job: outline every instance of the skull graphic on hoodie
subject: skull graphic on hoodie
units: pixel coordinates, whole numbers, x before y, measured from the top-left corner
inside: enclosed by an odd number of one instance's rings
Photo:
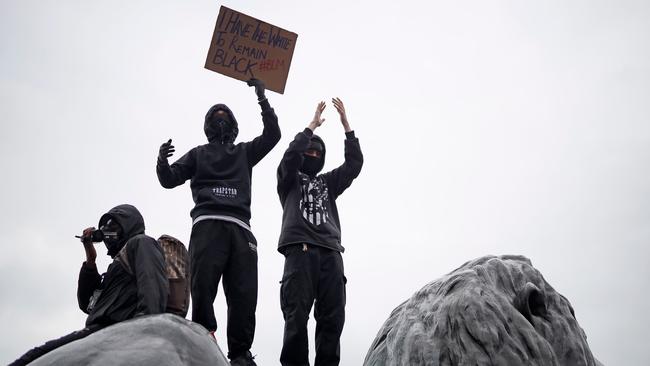
[[[328,190],[326,182],[321,176],[312,178],[305,174],[300,174],[301,188],[301,198],[299,204],[303,218],[312,224],[318,226],[327,222],[329,218],[327,209],[328,205]]]

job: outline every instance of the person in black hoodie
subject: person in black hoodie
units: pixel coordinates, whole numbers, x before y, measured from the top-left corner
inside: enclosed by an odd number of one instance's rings
[[[237,122],[232,111],[224,104],[214,105],[206,114],[204,128],[209,143],[193,148],[170,166],[166,160],[174,151],[170,140],[161,146],[157,166],[158,179],[164,188],[173,188],[191,179],[190,185],[195,206],[190,213],[193,223],[189,247],[191,274],[192,320],[202,325],[214,334],[217,327],[213,306],[221,276],[228,309],[227,337],[228,343],[228,355],[233,364],[254,365],[250,351],[254,335],[258,285],[257,280],[257,242],[250,228],[251,179],[252,169],[277,143],[281,136],[277,116],[265,96],[265,86],[260,80],[250,79],[247,85],[255,86],[264,126],[262,134],[249,142],[234,144],[238,131]]]
[[[107,326],[142,315],[164,313],[166,308],[168,295],[168,281],[163,250],[155,239],[145,235],[144,221],[139,211],[132,205],[124,204],[113,208],[100,218],[98,226],[101,234],[97,240],[92,237],[97,235],[95,228],[86,228],[80,237],[86,253],[86,260],[82,265],[79,275],[77,297],[80,309],[88,314],[85,328],[44,344],[29,351],[10,365],[25,365],[43,355],[70,342],[83,338]],[[95,262],[97,254],[92,241],[98,241],[103,238],[108,253],[114,260],[103,275],[99,274]]]
[[[323,169],[326,151],[324,141],[312,132],[325,121],[320,117],[325,107],[324,101],[318,104],[314,118],[305,130],[297,134],[286,151],[277,171],[277,189],[283,209],[282,226],[278,249],[285,257],[284,273],[281,283],[281,307],[285,321],[283,345],[280,360],[283,365],[309,365],[308,352],[307,320],[312,306],[315,301],[316,336],[316,350],[315,365],[338,365],[340,360],[340,338],[345,318],[345,279],[342,257],[341,232],[336,200],[360,173],[363,162],[363,157],[358,140],[349,125],[343,103],[336,97],[332,101],[339,114],[345,133],[345,162],[339,167],[326,173],[318,174]]]

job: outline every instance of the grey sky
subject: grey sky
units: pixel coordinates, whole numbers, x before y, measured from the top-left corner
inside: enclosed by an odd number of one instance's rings
[[[119,203],[132,203],[143,212],[149,235],[171,234],[189,243],[191,196],[188,185],[165,191],[157,182],[154,165],[159,144],[173,137],[178,156],[206,141],[202,129],[204,112],[217,101],[228,104],[240,121],[240,142],[260,134],[262,126],[254,91],[241,82],[202,69],[220,4],[293,31],[299,35],[285,94],[267,93],[279,117],[283,136],[277,147],[253,170],[252,226],[259,243],[259,284],[258,325],[253,351],[261,365],[278,364],[283,323],[279,305],[279,283],[284,259],[276,250],[282,212],[275,191],[275,170],[283,152],[295,134],[306,126],[318,101],[327,100],[326,122],[318,132],[328,144],[327,170],[343,160],[343,131],[330,99],[342,97],[366,158],[362,174],[338,201],[343,229],[348,300],[346,324],[342,338],[342,365],[360,365],[373,338],[390,311],[420,287],[474,258],[487,254],[521,254],[529,257],[551,285],[570,300],[595,355],[606,365],[649,365],[646,337],[648,326],[650,207],[650,3],[643,1],[379,1],[314,3],[305,1],[64,1],[2,0],[0,6],[0,166],[3,170],[0,223],[3,239],[0,272],[1,362],[9,362],[31,347],[82,327],[85,317],[75,304],[76,279],[84,254],[73,235],[96,223],[101,214]],[[220,343],[225,348],[225,303],[221,291],[216,301]],[[109,263],[103,247],[98,248],[101,269]]]

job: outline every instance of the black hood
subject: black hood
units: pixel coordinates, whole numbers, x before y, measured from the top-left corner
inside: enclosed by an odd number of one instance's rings
[[[123,231],[123,236],[120,241],[118,246],[114,248],[109,248],[108,256],[114,257],[129,239],[134,236],[139,234],[143,234],[145,231],[144,219],[138,210],[134,206],[127,204],[123,204],[115,207],[110,210],[101,217],[99,221],[98,227],[102,227],[109,219],[113,219],[119,224]]]
[[[228,142],[234,142],[238,133],[238,123],[232,111],[224,104],[217,104],[212,106],[206,114],[204,124],[204,131],[209,142],[217,142],[221,143]],[[212,124],[214,121],[213,119],[215,112],[222,110],[229,116],[230,122],[228,127],[230,131],[227,131],[228,136],[224,142],[221,130],[217,128],[211,128],[216,126]]]
[[[323,169],[325,161],[326,153],[326,148],[324,142],[319,136],[314,134],[311,138],[309,142],[314,141],[319,142],[322,147],[322,151],[320,159],[320,163],[317,168],[313,175],[315,175]],[[302,172],[302,167],[301,170]]]

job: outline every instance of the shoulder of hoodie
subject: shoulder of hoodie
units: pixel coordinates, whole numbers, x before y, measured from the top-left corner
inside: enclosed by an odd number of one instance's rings
[[[143,233],[142,234],[138,234],[128,239],[127,243],[125,244],[127,247],[127,251],[132,252],[137,250],[140,245],[152,245],[162,253],[162,248],[156,239]]]

